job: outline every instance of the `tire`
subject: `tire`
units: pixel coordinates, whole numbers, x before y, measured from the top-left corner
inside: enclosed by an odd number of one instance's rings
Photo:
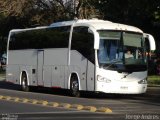
[[[74,97],[80,97],[79,85],[77,76],[76,75],[72,75],[71,79],[70,86],[71,95]]]
[[[21,87],[22,91],[28,92],[29,90],[28,82],[27,81],[27,77],[26,73],[22,73],[21,82]]]

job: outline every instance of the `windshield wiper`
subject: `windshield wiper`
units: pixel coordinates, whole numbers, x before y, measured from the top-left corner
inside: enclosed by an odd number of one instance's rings
[[[113,59],[110,63],[109,66],[106,67],[106,69],[110,68],[113,64],[114,65],[119,62],[121,62],[123,61],[118,59],[117,61],[117,59]]]
[[[131,72],[129,73],[128,73],[121,78],[122,79],[126,78],[128,76],[133,73]]]

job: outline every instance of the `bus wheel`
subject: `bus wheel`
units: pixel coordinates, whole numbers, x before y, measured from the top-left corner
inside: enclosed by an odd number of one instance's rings
[[[29,87],[27,81],[27,77],[26,73],[22,73],[21,82],[21,88],[23,91],[28,92],[29,91]]]
[[[72,75],[71,79],[70,86],[71,95],[75,97],[80,97],[79,85],[77,76],[76,75]]]

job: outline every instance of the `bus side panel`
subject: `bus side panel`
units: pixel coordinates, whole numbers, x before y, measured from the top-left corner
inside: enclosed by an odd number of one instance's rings
[[[30,81],[29,80],[30,85],[35,85],[37,84],[36,79],[36,74],[37,58],[37,51],[33,50],[15,50],[11,51],[11,49],[8,54],[8,58],[7,73],[6,71],[7,76],[7,80],[12,79],[16,80],[17,82],[15,83],[20,84],[20,76],[22,71],[25,71]],[[14,77],[11,76],[13,75]]]
[[[65,89],[69,89],[70,85],[69,87],[69,81],[71,80],[69,80],[71,73],[70,67],[69,66],[65,66],[65,70],[64,68],[65,72],[65,78],[64,76],[65,81],[64,86],[65,84]]]
[[[9,82],[16,84],[20,84],[20,76],[19,78],[20,74],[20,69],[18,65],[12,65],[8,64],[7,66],[6,73],[6,81]]]
[[[95,75],[94,77],[95,73],[95,65],[89,61],[88,60],[87,69],[87,90],[90,91],[94,91],[95,89]]]
[[[30,81],[30,85],[35,86],[37,86],[37,66],[36,65],[32,65],[30,69],[32,70],[30,71],[31,73],[30,72],[31,77]]]
[[[8,62],[8,64],[15,65],[29,65],[30,66],[37,65],[37,51],[35,50],[12,50],[14,51],[9,51],[8,59],[9,57]]]
[[[52,68],[52,87],[59,88],[65,88],[65,66],[63,65],[54,65]]]
[[[87,79],[86,81],[87,73],[87,59],[83,56],[77,51],[76,50],[72,50],[71,52],[70,61],[70,68],[71,72],[77,72],[80,82],[79,81],[80,86],[80,90],[87,90]]]
[[[43,69],[43,76],[44,86],[47,87],[51,87],[52,83],[51,84],[52,80],[52,66],[44,66]]]
[[[66,84],[65,86],[65,67],[67,66],[68,58],[68,49],[66,48],[57,48],[53,49],[45,49],[44,52],[44,60],[45,72],[43,72],[44,80],[44,85],[47,87],[56,87],[65,88]],[[48,67],[49,66],[51,67]]]

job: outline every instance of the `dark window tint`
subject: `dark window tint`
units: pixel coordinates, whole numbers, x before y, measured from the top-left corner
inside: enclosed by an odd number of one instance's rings
[[[10,48],[8,49],[12,50],[27,49],[35,49],[52,48],[67,48],[68,46],[69,36],[70,26],[66,26],[64,27],[51,28],[43,29],[33,30],[25,31],[18,33],[16,33],[12,34],[10,42]]]
[[[74,50],[76,50],[89,60],[93,63],[94,63],[94,58],[95,60],[94,53],[94,36],[93,34],[88,32],[88,27],[74,27],[72,37],[71,49]]]

